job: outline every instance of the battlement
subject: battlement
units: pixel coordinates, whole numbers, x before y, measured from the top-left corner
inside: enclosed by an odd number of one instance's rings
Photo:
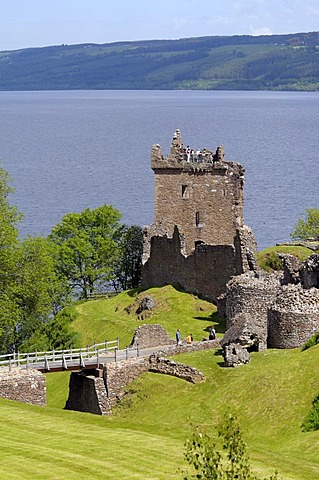
[[[193,150],[188,144],[185,148],[181,138],[180,130],[176,130],[174,134],[169,155],[165,158],[162,152],[161,146],[158,144],[153,145],[151,155],[151,165],[153,170],[164,169],[181,169],[185,171],[225,171],[229,168],[236,168],[236,162],[227,162],[224,160],[225,154],[223,145],[218,146],[215,152],[207,148]],[[244,173],[244,169],[242,167],[242,174]]]

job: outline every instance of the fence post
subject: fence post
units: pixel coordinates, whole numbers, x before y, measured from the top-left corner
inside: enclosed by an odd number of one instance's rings
[[[54,363],[55,361],[55,351],[53,348],[52,355],[52,359]]]
[[[17,363],[19,367],[20,365],[20,354],[21,353],[17,352]]]
[[[45,370],[50,371],[49,363],[47,358],[47,354],[45,352],[44,356],[45,364]]]
[[[66,371],[67,369],[67,365],[64,353],[64,351],[62,351],[62,369],[63,367]]]
[[[29,369],[29,353],[27,353],[26,362],[26,368]]]
[[[119,349],[119,340],[118,336],[116,340],[117,342],[117,349]]]
[[[97,368],[99,368],[99,350],[96,351],[97,363]]]
[[[72,361],[72,347],[70,347],[70,361]]]
[[[116,363],[117,361],[117,347],[115,347],[114,354],[114,359]]]
[[[108,343],[106,339],[105,342],[105,352],[108,353]]]
[[[38,359],[37,354],[37,349],[35,352],[35,362],[36,364]]]

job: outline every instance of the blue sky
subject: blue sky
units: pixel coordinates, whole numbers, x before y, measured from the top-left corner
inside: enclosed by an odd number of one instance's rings
[[[319,30],[319,0],[91,0],[0,0],[0,50],[8,50],[38,46],[84,43],[105,43],[128,40],[163,39],[171,39],[212,35],[222,35],[249,34],[254,35],[305,32]]]

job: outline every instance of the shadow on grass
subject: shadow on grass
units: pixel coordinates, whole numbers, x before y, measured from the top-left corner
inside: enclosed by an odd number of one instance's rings
[[[226,320],[218,316],[217,312],[214,312],[209,315],[204,317],[197,316],[192,318],[203,321],[207,322],[210,322],[210,324],[204,328],[202,329],[208,333],[212,325],[213,326],[215,327],[216,333],[224,333],[226,329],[225,321]]]

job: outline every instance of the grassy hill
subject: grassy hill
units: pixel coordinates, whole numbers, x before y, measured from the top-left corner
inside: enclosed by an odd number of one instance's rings
[[[201,370],[206,378],[203,383],[192,385],[180,379],[149,373],[143,375],[129,386],[127,394],[118,405],[112,417],[103,417],[63,410],[68,390],[68,373],[47,374],[48,407],[44,408],[0,400],[0,439],[1,447],[0,477],[7,479],[42,480],[51,479],[132,479],[163,480],[184,478],[177,468],[187,468],[183,456],[185,439],[191,434],[193,424],[200,424],[211,434],[225,410],[230,409],[239,417],[253,467],[261,475],[268,476],[277,469],[282,480],[319,480],[319,432],[302,433],[301,425],[311,406],[312,399],[319,393],[318,346],[302,352],[298,350],[270,350],[253,354],[250,364],[234,369],[222,368],[222,357],[219,351],[197,352],[176,356],[176,360],[187,363]],[[186,336],[190,329],[198,339],[204,334],[206,326],[214,321],[222,329],[212,305],[169,286],[144,292],[152,295],[157,305],[152,318],[146,321],[162,323],[172,336],[179,325]],[[76,306],[79,314],[73,326],[81,331],[82,339],[88,339],[100,332],[97,341],[118,336],[128,343],[132,332],[139,322],[135,313],[129,314],[123,309],[135,301],[137,293],[127,292],[109,300],[92,301]]]
[[[0,52],[0,90],[45,90],[68,89],[201,89],[234,90],[319,90],[319,32],[310,32],[285,35],[253,36],[215,36],[169,40],[159,40],[95,44],[65,45]]]

